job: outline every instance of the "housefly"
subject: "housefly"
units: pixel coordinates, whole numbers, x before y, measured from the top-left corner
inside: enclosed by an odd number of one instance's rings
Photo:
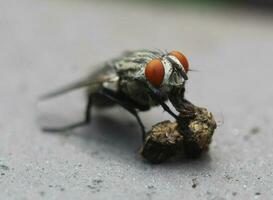
[[[178,120],[180,116],[173,112],[165,102],[169,100],[178,112],[182,109],[184,100],[185,83],[188,79],[187,73],[189,70],[189,64],[187,58],[181,53],[177,51],[168,52],[148,50],[137,50],[133,51],[125,52],[122,56],[111,60],[101,65],[102,67],[97,71],[86,78],[51,93],[42,96],[41,100],[48,99],[68,92],[77,89],[85,87],[87,89],[88,99],[86,107],[84,120],[77,123],[62,127],[43,127],[43,131],[56,132],[66,131],[86,124],[90,122],[90,112],[92,106],[103,107],[108,107],[114,105],[119,105],[129,112],[135,117],[141,128],[143,139],[145,138],[145,128],[138,114],[139,111],[146,111],[155,106],[160,106],[173,117]]]

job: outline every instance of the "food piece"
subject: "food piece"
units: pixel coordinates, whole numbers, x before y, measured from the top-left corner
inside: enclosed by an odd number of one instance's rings
[[[194,158],[198,157],[203,152],[208,150],[211,142],[214,131],[216,129],[217,125],[213,117],[212,113],[205,108],[198,107],[188,102],[180,113],[178,122],[163,121],[153,126],[151,130],[148,133],[143,146],[140,152],[143,157],[153,163],[158,163],[162,162],[179,153],[183,152],[187,155]]]
[[[168,159],[177,153],[177,152],[182,150],[183,142],[183,136],[179,133],[178,128],[178,124],[173,122],[168,121],[164,121],[157,124],[152,127],[151,131],[149,131],[144,143],[143,147],[141,148],[140,153],[143,157],[153,163],[159,163],[164,161]]]
[[[207,151],[211,142],[214,131],[215,130],[217,126],[216,122],[213,117],[212,113],[207,111],[207,109],[203,108],[199,108],[197,111],[197,113],[196,118],[192,121],[190,123],[188,127],[189,128],[193,135],[192,137],[195,139],[198,144],[198,145],[203,151]]]
[[[183,146],[185,153],[189,156],[193,157],[197,157],[203,152],[208,150],[209,149],[209,145],[211,142],[214,131],[216,129],[217,125],[215,120],[211,112],[210,112],[205,108],[198,107],[194,106],[193,108],[194,112],[194,116],[193,118],[186,115],[186,116],[181,113],[180,114],[183,120],[180,121],[179,126],[180,132],[185,134],[184,137]]]

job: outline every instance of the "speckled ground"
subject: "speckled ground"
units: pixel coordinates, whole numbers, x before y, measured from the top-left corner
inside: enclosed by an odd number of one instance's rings
[[[272,16],[231,9],[211,10],[207,8],[198,8],[120,3],[113,4],[90,1],[77,1],[1,0],[0,5],[0,176],[0,199],[67,199],[163,199],[273,199],[273,149],[272,124],[273,116],[272,67],[273,35]],[[42,133],[39,128],[41,123],[64,124],[81,119],[85,100],[80,92],[76,92],[38,106],[36,101],[38,96],[50,90],[75,80],[94,70],[98,63],[117,55],[124,50],[139,48],[177,49],[182,51],[190,58],[191,66],[199,71],[191,73],[187,88],[187,97],[197,105],[204,106],[214,113],[221,125],[217,130],[209,153],[198,160],[191,161],[184,158],[175,159],[160,165],[151,165],[143,161],[137,152],[141,144],[140,131],[133,117],[119,108],[103,111],[95,110],[92,125],[75,130],[69,135],[55,135]],[[141,115],[147,127],[157,122],[170,118],[160,107]]]

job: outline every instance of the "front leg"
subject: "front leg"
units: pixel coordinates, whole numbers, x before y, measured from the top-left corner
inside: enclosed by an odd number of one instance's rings
[[[167,112],[173,117],[177,120],[179,119],[179,116],[173,112],[165,102],[164,103],[163,97],[164,97],[163,93],[159,90],[155,88],[151,87],[149,87],[152,92],[152,98],[161,105],[163,109]]]
[[[181,87],[174,87],[169,93],[168,97],[170,101],[176,110],[179,114],[180,118],[194,118],[195,116],[195,106],[190,102],[184,98],[185,88],[183,84]]]
[[[162,92],[160,90],[150,87],[150,88],[152,92],[152,98],[158,102],[163,108],[166,111],[173,117],[174,117],[177,122],[180,126],[183,125],[188,124],[190,118],[191,120],[195,115],[193,104],[183,98],[180,99],[179,106],[180,109],[177,109],[179,107],[175,107],[179,112],[179,115],[176,115],[169,107],[165,102],[164,104],[163,96]],[[188,130],[181,128],[181,134],[186,138],[190,138],[191,136],[190,132],[188,132]],[[174,103],[174,101],[170,101],[173,103]]]

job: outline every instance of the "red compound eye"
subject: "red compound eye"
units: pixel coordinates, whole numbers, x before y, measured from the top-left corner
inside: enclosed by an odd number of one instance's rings
[[[180,61],[180,62],[183,66],[186,72],[186,74],[189,70],[189,64],[187,58],[181,53],[177,51],[173,51],[168,54],[174,56]]]
[[[146,65],[145,72],[146,79],[155,87],[159,87],[163,81],[165,72],[164,67],[164,66],[161,61],[162,60],[156,59],[154,59],[151,61]]]

